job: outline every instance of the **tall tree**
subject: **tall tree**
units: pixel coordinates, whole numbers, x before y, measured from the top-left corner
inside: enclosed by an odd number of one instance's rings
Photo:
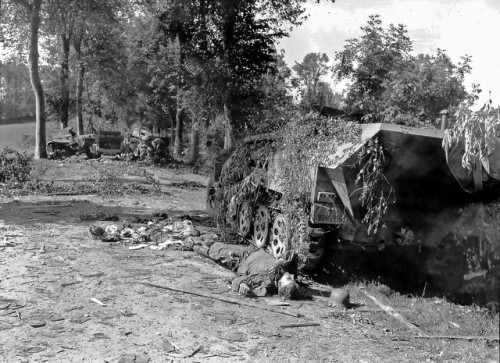
[[[56,34],[61,48],[60,59],[60,80],[59,111],[59,120],[61,129],[68,127],[70,99],[70,87],[69,83],[70,67],[70,47],[74,32],[75,18],[76,13],[75,8],[75,0],[48,0],[47,5],[47,18],[48,30]]]
[[[287,35],[291,26],[300,25],[304,17],[303,0],[281,1],[239,0],[200,0],[182,4],[187,21],[183,25],[183,29],[190,39],[185,48],[187,63],[197,59],[204,64],[202,73],[194,74],[193,79],[202,79],[207,86],[198,88],[201,98],[210,99],[212,104],[217,104],[226,119],[226,147],[231,147],[235,138],[244,128],[244,116],[241,111],[243,102],[247,99],[253,85],[261,76],[273,70],[276,53],[274,43],[278,39]]]
[[[120,13],[127,18],[130,14],[131,9],[127,7],[127,2],[120,0],[77,0],[71,9],[73,22],[72,35],[72,43],[75,54],[75,63],[74,67],[76,75],[76,87],[75,92],[77,125],[78,133],[80,134],[84,133],[83,106],[83,96],[85,77],[89,68],[92,70],[96,70],[104,66],[105,68],[113,67],[113,61],[109,61],[110,56],[116,55],[119,48],[123,43],[119,39],[119,32],[123,27],[124,19],[120,19]],[[106,52],[106,46],[110,46],[108,52]],[[105,34],[104,38],[101,34]]]
[[[10,41],[17,40],[19,44],[26,44],[15,38],[24,33],[26,25],[29,29],[29,41],[27,45],[29,52],[29,60],[30,78],[35,96],[36,112],[36,128],[35,158],[38,159],[47,157],[46,149],[45,114],[45,104],[44,93],[39,70],[39,33],[40,29],[43,0],[9,0],[0,2],[0,9],[2,16],[1,20],[8,30],[9,34],[3,34],[4,39],[7,37]]]
[[[350,112],[364,114],[368,120],[375,120],[379,118],[381,113],[380,99],[384,89],[383,83],[387,79],[389,72],[397,68],[409,59],[413,44],[406,34],[406,27],[402,25],[395,26],[391,24],[387,30],[381,26],[382,22],[379,15],[370,16],[366,26],[361,28],[363,35],[358,38],[348,39],[343,51],[336,53],[335,58],[337,62],[334,69],[339,79],[347,78],[351,81],[346,98],[346,102]]]
[[[291,68],[296,72],[297,76],[294,82],[298,83],[301,96],[301,103],[304,107],[309,108],[314,104],[332,106],[328,103],[333,97],[333,92],[329,84],[325,82],[325,76],[327,76],[331,68],[328,63],[330,58],[324,53],[310,53],[306,55],[301,63],[296,62],[296,64]]]
[[[392,122],[405,123],[415,123],[415,120],[427,120],[431,122],[439,118],[440,112],[445,109],[455,109],[468,95],[464,85],[464,76],[471,71],[470,62],[471,58],[467,56],[462,57],[462,61],[455,65],[443,50],[438,49],[437,55],[425,55],[421,54],[412,58],[400,67],[391,71],[384,83],[384,92],[381,101],[384,119]]]
[[[444,51],[439,50],[435,56],[424,55],[412,56],[412,41],[406,34],[406,27],[402,25],[395,26],[391,24],[388,29],[384,29],[379,16],[370,16],[367,25],[361,28],[364,34],[360,37],[348,40],[343,50],[335,55],[336,62],[334,69],[338,78],[351,80],[345,100],[349,113],[361,116],[364,121],[382,121],[417,125],[425,120],[432,121],[445,108],[456,106],[468,96],[464,86],[464,75],[470,72],[470,57],[464,56],[458,65],[453,64]]]

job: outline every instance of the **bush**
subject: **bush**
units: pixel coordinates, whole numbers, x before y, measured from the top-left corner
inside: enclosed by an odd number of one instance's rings
[[[4,187],[9,188],[22,188],[26,182],[30,180],[30,175],[32,167],[31,164],[31,157],[26,154],[25,152],[21,153],[9,147],[5,147],[0,153],[0,183],[4,184]]]

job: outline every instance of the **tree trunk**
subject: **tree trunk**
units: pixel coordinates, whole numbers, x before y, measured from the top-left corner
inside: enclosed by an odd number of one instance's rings
[[[173,147],[175,144],[175,138],[176,140],[175,134],[175,130],[176,128],[174,122],[172,122],[170,129],[170,147]]]
[[[224,66],[229,70],[233,69],[233,60],[231,56],[231,51],[235,46],[236,42],[234,34],[238,3],[231,0],[223,0],[222,3],[224,8],[223,13],[224,18],[223,23],[222,33],[224,53],[223,57],[224,61]],[[224,112],[226,120],[225,137],[224,148],[232,148],[234,141],[234,128],[236,121],[233,112],[233,87],[230,73],[226,74],[224,97]]]
[[[173,115],[173,110],[172,110],[169,108],[168,107],[167,114],[168,115],[170,122],[170,138],[169,147],[172,148],[174,147],[175,139],[175,123]]]
[[[63,52],[63,56],[61,64],[60,83],[61,91],[60,98],[61,96],[60,113],[60,125],[61,129],[68,127],[69,109],[69,102],[70,104],[69,95],[69,64],[70,42],[70,36],[63,33],[61,36],[62,46]]]
[[[42,84],[40,79],[39,70],[38,38],[40,23],[40,13],[42,0],[34,0],[30,9],[30,39],[29,54],[30,76],[32,87],[34,91],[36,103],[36,128],[35,159],[47,158],[46,145],[45,114],[45,105],[44,94]]]
[[[227,101],[224,104],[224,112],[226,120],[225,134],[224,143],[224,149],[228,149],[232,147],[233,145],[234,140],[233,125],[233,114],[231,109],[231,105],[229,105]]]
[[[182,136],[183,138],[184,111],[181,104],[179,95],[178,93],[177,100],[176,125],[174,147],[173,152],[178,155],[182,155],[181,154],[183,150]]]
[[[205,136],[208,132],[209,127],[210,125],[210,116],[207,116],[204,120],[204,131],[203,129]]]
[[[189,164],[193,165],[198,161],[199,157],[199,141],[200,143],[198,124],[193,122],[191,133],[190,147],[189,158]]]
[[[80,67],[78,75],[76,91],[76,107],[77,121],[78,135],[84,134],[83,108],[83,91],[85,70],[86,70],[84,65],[80,63]]]

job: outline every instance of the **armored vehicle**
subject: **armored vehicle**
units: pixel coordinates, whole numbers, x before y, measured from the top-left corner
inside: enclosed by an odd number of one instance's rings
[[[331,157],[335,162],[327,167],[317,164],[311,171],[313,180],[307,214],[307,234],[300,237],[301,247],[290,243],[290,223],[273,202],[283,193],[280,174],[280,168],[285,154],[279,149],[269,157],[267,164],[259,166],[264,174],[264,192],[270,196],[268,204],[257,204],[251,211],[245,203],[234,207],[234,225],[238,233],[260,248],[266,248],[277,258],[284,257],[291,248],[303,254],[303,270],[313,269],[318,263],[325,249],[347,249],[380,250],[390,247],[411,247],[430,251],[424,268],[430,276],[451,277],[444,283],[458,286],[464,274],[479,273],[488,264],[497,266],[500,253],[500,237],[497,229],[484,223],[484,200],[496,200],[500,196],[499,187],[500,139],[496,138],[496,150],[485,160],[477,161],[474,172],[469,172],[462,167],[463,145],[457,144],[443,150],[444,131],[416,128],[392,124],[360,124],[362,134],[359,143],[351,143],[341,146]],[[382,168],[385,181],[381,190],[393,198],[387,202],[383,226],[373,231],[364,218],[366,211],[360,197],[364,190],[356,183],[361,171],[357,161],[367,142],[374,142],[383,153]],[[219,181],[221,174],[231,161],[231,150],[227,150],[216,160],[207,191],[207,210],[212,216],[218,205],[216,196],[222,186]],[[482,252],[483,261],[465,266],[458,281],[448,273],[456,269],[470,249]],[[268,143],[275,137],[271,134],[248,137],[246,143]]]

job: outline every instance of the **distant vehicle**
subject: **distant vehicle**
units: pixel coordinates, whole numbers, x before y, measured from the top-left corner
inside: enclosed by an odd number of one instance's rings
[[[53,134],[53,139],[46,144],[47,153],[49,158],[68,157],[80,153],[84,153],[89,157],[93,157],[92,147],[94,144],[97,136],[94,134],[77,135],[71,127],[67,127]]]
[[[55,132],[52,140],[47,143],[47,153],[49,158],[68,157],[78,154],[85,154],[90,158],[96,158],[105,155],[117,155],[121,153],[121,147],[123,139],[121,132],[117,131],[111,131],[99,130],[97,134],[93,134],[77,135],[71,127]]]
[[[123,134],[119,131],[111,131],[99,130],[95,138],[95,142],[92,146],[92,153],[95,157],[99,157],[103,155],[109,156],[113,156],[118,155],[122,152],[122,143],[124,139]]]
[[[139,128],[134,128],[128,135],[128,137],[123,140],[122,147],[123,152],[131,154],[138,158],[142,158],[146,156],[148,149],[152,147],[153,142],[158,139],[162,140],[165,147],[163,153],[169,152],[166,149],[169,143],[169,137],[161,137],[160,133],[156,133],[152,132],[149,128],[143,127]]]

